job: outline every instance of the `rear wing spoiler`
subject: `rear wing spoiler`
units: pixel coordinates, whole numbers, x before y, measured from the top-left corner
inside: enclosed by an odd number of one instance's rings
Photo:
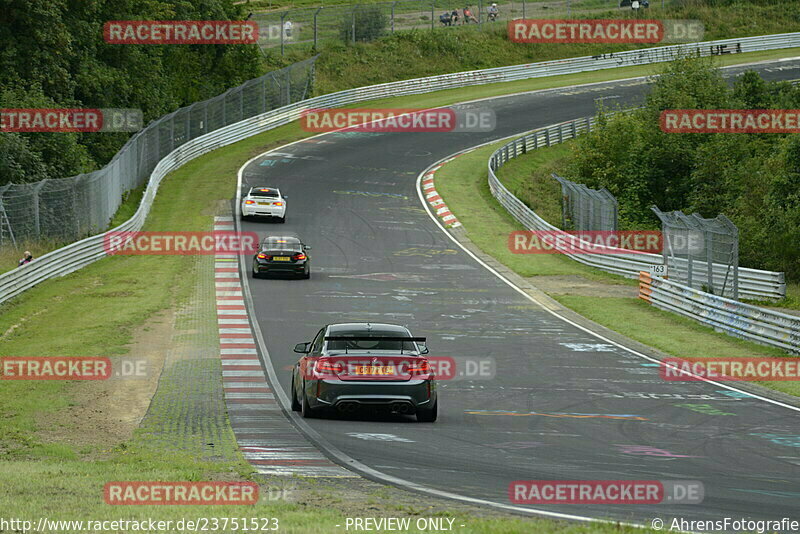
[[[397,341],[420,342],[425,342],[427,337],[404,337],[382,336],[327,336],[323,338],[326,341]]]
[[[323,341],[396,341],[409,342],[426,343],[426,337],[404,337],[382,336],[325,336]],[[402,354],[404,349],[401,344],[400,353]],[[347,346],[344,347],[345,354],[347,354]],[[423,353],[423,354],[427,353],[427,348]]]

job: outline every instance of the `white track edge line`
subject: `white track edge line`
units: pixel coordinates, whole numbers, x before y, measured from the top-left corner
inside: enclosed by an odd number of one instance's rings
[[[439,222],[427,207],[420,187],[422,176],[428,173],[430,169],[453,157],[496,142],[496,140],[456,152],[432,164],[417,176],[417,188],[418,198],[425,207],[429,216],[446,235],[460,248],[481,265],[510,287],[530,300],[552,315],[585,332],[648,361],[661,364],[662,361],[637,351],[605,337],[601,334],[596,332],[573,321],[546,306],[534,297],[513,283],[466,248],[443,226]],[[712,385],[747,395],[747,396],[799,412],[800,408],[772,399],[746,391],[690,373],[693,376]]]
[[[261,361],[267,372],[272,390],[282,409],[292,423],[326,453],[336,459],[338,464],[342,467],[365,475],[369,478],[422,493],[458,501],[487,506],[524,514],[585,522],[594,522],[643,528],[647,525],[599,519],[591,517],[565,514],[515,506],[457,494],[420,485],[373,469],[345,454],[314,430],[302,419],[289,410],[289,400],[276,374],[260,328],[254,316],[254,304],[249,285],[249,275],[246,271],[244,256],[239,256],[239,263],[242,273],[242,289],[245,299],[247,313],[253,326],[254,335],[262,357]],[[235,202],[234,219],[235,228],[241,230],[240,212],[241,190],[244,169],[254,161],[270,152],[310,139],[331,133],[326,132],[273,148],[255,156],[242,165],[237,173],[237,186]],[[515,134],[489,143],[495,143],[521,134]]]

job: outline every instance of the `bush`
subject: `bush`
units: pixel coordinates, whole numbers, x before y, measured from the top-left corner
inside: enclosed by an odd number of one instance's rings
[[[683,58],[668,65],[654,84],[643,108],[627,114],[609,117],[601,110],[599,127],[578,139],[567,177],[593,188],[607,187],[620,202],[620,227],[624,229],[659,228],[659,222],[649,208],[654,204],[664,211],[681,210],[711,218],[722,212],[738,226],[740,235],[740,264],[745,266],[786,272],[790,279],[800,279],[800,156],[800,140],[793,134],[685,134],[665,133],[660,128],[660,112],[666,109],[796,109],[800,108],[800,89],[785,82],[764,82],[756,72],[746,72],[730,89],[707,58]]]
[[[375,40],[384,35],[386,27],[388,23],[388,18],[378,6],[367,6],[365,7],[357,7],[354,11],[343,18],[340,25],[340,37],[346,43],[357,41],[367,42]]]

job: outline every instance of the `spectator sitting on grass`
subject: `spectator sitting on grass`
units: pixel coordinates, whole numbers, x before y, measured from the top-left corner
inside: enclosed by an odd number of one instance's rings
[[[440,15],[440,22],[445,26],[450,26],[451,24],[451,16],[450,12],[446,12]]]
[[[454,9],[451,14],[451,25],[455,25],[458,23],[459,17],[458,11]]]
[[[32,261],[33,257],[30,251],[25,251],[24,254],[23,258],[19,260],[18,266],[22,266]]]

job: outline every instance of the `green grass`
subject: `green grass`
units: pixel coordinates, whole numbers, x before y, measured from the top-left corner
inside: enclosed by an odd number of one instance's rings
[[[536,254],[513,254],[508,247],[509,232],[525,229],[509,215],[491,195],[487,185],[486,163],[490,154],[505,142],[499,142],[461,156],[443,166],[436,174],[436,189],[462,224],[469,238],[484,252],[492,256],[521,276],[532,277],[530,282],[536,285],[536,276],[549,275],[578,275],[602,283],[619,283],[636,284],[636,282],[586,267],[562,255]],[[731,337],[683,317],[660,310],[636,298],[607,297],[572,295],[552,295],[555,299],[582,315],[630,338],[677,357],[707,357],[786,356],[782,351]],[[800,384],[793,382],[761,382],[766,386],[788,394],[800,395]],[[537,160],[545,163],[562,158],[564,152],[543,149]]]
[[[580,56],[590,56],[643,48],[636,44],[520,44],[509,41],[503,23],[483,30],[468,27],[446,28],[433,31],[426,29],[399,32],[370,43],[344,44],[333,38],[327,39],[314,52],[309,45],[300,44],[287,47],[285,59],[298,60],[319,52],[320,57],[317,63],[317,95],[365,85],[446,73],[559,59]],[[673,7],[659,12],[659,18],[701,20],[706,26],[705,40],[740,37],[797,31],[800,27],[800,3],[785,3],[769,6],[742,3],[726,6],[703,6]],[[607,13],[592,13],[592,17],[614,16],[623,18],[632,16],[629,10],[613,10]],[[271,48],[268,53],[270,57],[280,53]],[[724,61],[729,61],[732,55],[726,55]]]
[[[508,237],[511,231],[525,229],[507,213],[491,195],[486,184],[486,163],[491,153],[506,141],[502,141],[465,154],[447,164],[436,173],[436,187],[454,213],[467,230],[471,240],[484,251],[525,277],[544,275],[580,275],[590,279],[606,281],[612,283],[634,285],[633,281],[592,269],[558,254],[513,254],[508,247]]]
[[[8,246],[0,247],[0,274],[9,271],[18,267],[18,262],[26,250],[31,251],[35,259],[71,243],[52,238],[43,238],[20,242],[14,247]],[[134,190],[126,192],[119,207],[108,228],[115,227],[131,218],[136,211],[143,195],[146,186],[143,186]]]
[[[103,451],[61,443],[45,443],[37,435],[48,414],[75,404],[74,385],[60,382],[3,382],[0,391],[0,454],[4,460],[0,472],[0,505],[6,517],[31,517],[111,519],[119,517],[168,519],[177,517],[230,516],[230,507],[138,507],[114,508],[101,504],[100,490],[107,480],[176,480],[235,479],[249,476],[250,468],[243,462],[206,462],[189,455],[166,451],[153,451],[140,430],[133,439],[113,449]],[[159,311],[179,306],[187,300],[195,280],[189,275],[197,260],[191,257],[118,256],[105,259],[65,277],[45,282],[0,308],[0,355],[118,356],[127,353],[135,332]],[[238,167],[249,158],[272,147],[310,135],[293,124],[248,139],[193,160],[169,175],[162,185],[146,225],[145,230],[200,230],[210,228],[215,207],[231,197]],[[610,71],[455,91],[383,101],[386,106],[434,106],[511,91],[526,90],[614,78]],[[294,532],[331,532],[342,517],[335,507],[315,509],[304,503],[271,502],[247,508],[246,517],[277,515]],[[596,279],[615,280],[611,275],[596,273],[561,257],[543,255],[530,264],[530,258],[512,257],[527,275],[569,272]],[[531,532],[531,523],[524,520],[465,517],[463,532]],[[450,196],[459,191],[479,212],[490,200],[485,190],[474,196],[474,186],[484,178],[469,165],[459,170],[473,185],[444,180],[443,193]],[[506,214],[491,212],[486,227],[494,236],[472,236],[483,246],[499,244],[501,253],[505,235],[514,225]],[[634,532],[630,529],[593,525],[572,525],[537,519],[536,532]],[[477,169],[484,170],[489,148],[458,159],[454,165],[464,165],[468,157],[479,156]],[[643,68],[617,70],[616,75],[630,76],[643,72]],[[470,214],[457,212],[468,228],[475,224]],[[459,201],[458,211],[471,206]],[[84,459],[99,454],[102,458]]]
[[[547,147],[539,148],[527,154],[523,157],[514,158],[504,164],[500,169],[497,175],[508,189],[547,222],[560,228],[562,227],[561,186],[550,174],[554,173],[564,176],[561,172],[569,158],[574,145],[571,141]]]
[[[204,517],[278,517],[283,530],[299,533],[333,532],[344,517],[337,505],[315,505],[318,499],[303,502],[269,501],[238,509],[219,506],[146,506],[114,507],[102,504],[102,489],[105,482],[117,480],[233,480],[250,478],[251,468],[243,461],[209,462],[181,452],[154,449],[145,428],[138,430],[134,438],[110,450],[78,449],[66,443],[46,444],[37,439],[37,417],[74,404],[72,384],[57,382],[6,382],[0,392],[0,451],[2,457],[0,505],[5,517],[110,520],[121,518],[170,520]],[[0,355],[124,355],[136,329],[158,311],[184,302],[195,281],[189,274],[197,258],[189,257],[118,256],[104,259],[62,279],[45,282],[1,309],[0,331],[4,333]],[[236,172],[243,161],[269,148],[306,135],[295,123],[249,139],[194,160],[173,173],[163,182],[145,230],[200,230],[210,228],[215,205],[228,199],[234,187]],[[570,524],[547,520],[503,519],[452,513],[465,533],[519,533],[533,531],[545,533],[634,533],[633,529],[602,525]],[[394,504],[377,496],[371,515],[388,515]],[[390,515],[418,514],[422,512],[397,510]],[[86,455],[103,455],[101,459],[86,460]],[[320,490],[323,499],[337,499]],[[222,443],[233,451],[235,444]]]

